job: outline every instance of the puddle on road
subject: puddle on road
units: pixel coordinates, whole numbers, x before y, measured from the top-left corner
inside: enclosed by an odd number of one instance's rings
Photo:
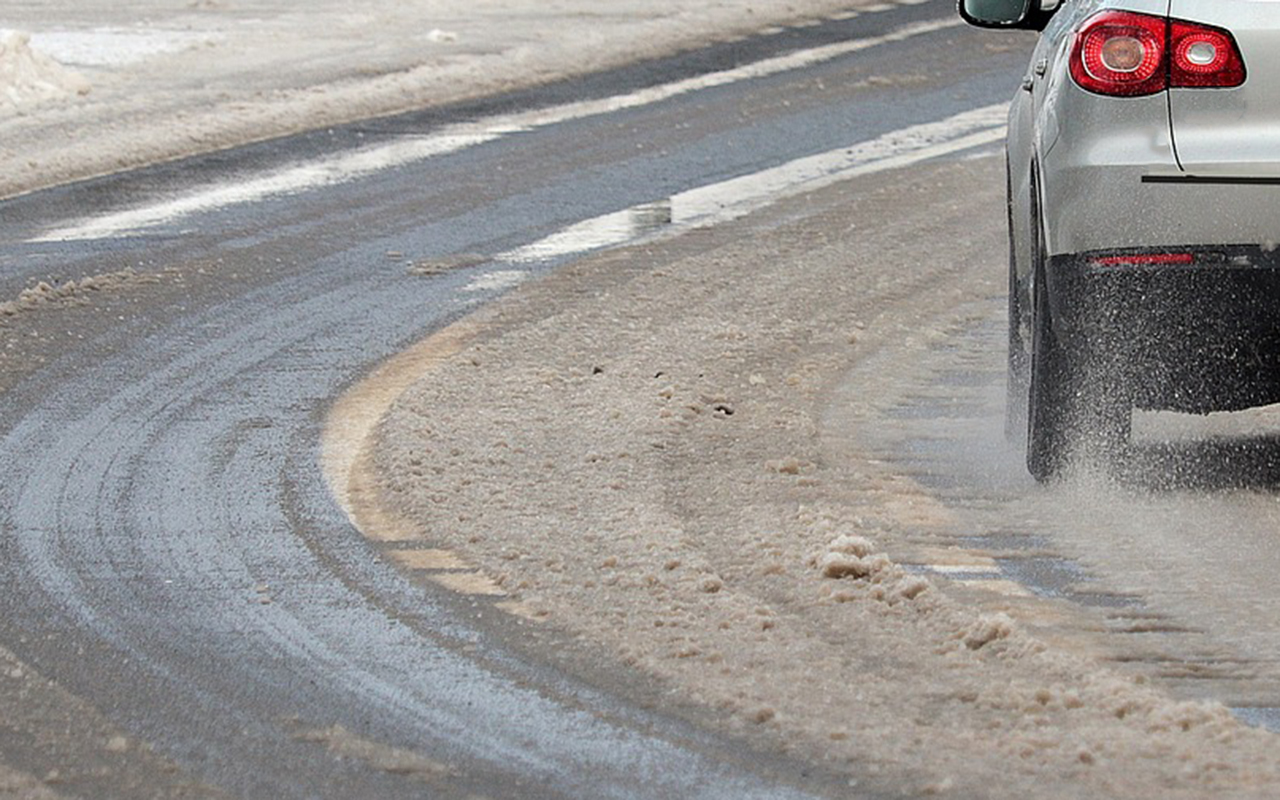
[[[1005,577],[1026,587],[1039,596],[1053,598],[1060,598],[1086,606],[1110,608],[1145,608],[1145,604],[1140,598],[1078,588],[1092,580],[1092,576],[1077,562],[1068,558],[1053,556],[1031,556],[1018,558],[998,558],[996,561]]]

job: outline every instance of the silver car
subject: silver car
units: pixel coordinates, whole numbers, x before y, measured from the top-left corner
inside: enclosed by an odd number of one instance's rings
[[[1280,0],[960,0],[960,13],[972,25],[1042,30],[1028,73],[1011,107],[1007,148],[1011,255],[1009,309],[1009,432],[1026,436],[1028,469],[1040,481],[1060,475],[1077,457],[1107,463],[1126,450],[1133,407],[1197,413],[1247,408],[1280,400]]]

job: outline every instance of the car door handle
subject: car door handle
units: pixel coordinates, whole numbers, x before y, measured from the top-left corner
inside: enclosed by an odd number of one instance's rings
[[[1029,76],[1023,78],[1021,85],[1022,90],[1029,93],[1033,91],[1035,84],[1035,80]]]
[[[1034,68],[1034,72],[1037,77],[1042,77],[1047,73],[1048,67],[1048,59],[1042,59],[1035,64]]]

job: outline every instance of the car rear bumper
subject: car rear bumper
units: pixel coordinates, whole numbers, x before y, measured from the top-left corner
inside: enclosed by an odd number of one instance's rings
[[[1053,130],[1037,147],[1045,246],[1050,255],[1165,244],[1216,245],[1225,241],[1258,246],[1280,243],[1280,177],[1274,168],[1218,175],[1187,173],[1175,156],[1169,122],[1168,98],[1163,95],[1119,100],[1092,96],[1068,82],[1061,87],[1057,105],[1048,104],[1040,127]]]
[[[1108,250],[1051,258],[1047,279],[1054,329],[1065,343],[1087,355],[1101,375],[1128,385],[1137,406],[1195,412],[1239,409],[1280,401],[1280,251],[1253,245],[1208,248]]]
[[[1208,246],[1227,241],[1263,247],[1280,243],[1280,178],[1248,175],[1208,177],[1184,174],[1175,168],[1153,164],[1064,165],[1058,162],[1044,180],[1047,245],[1051,254],[1079,253],[1171,243]]]

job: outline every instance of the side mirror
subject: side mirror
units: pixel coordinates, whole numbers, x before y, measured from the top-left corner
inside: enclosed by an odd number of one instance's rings
[[[1042,3],[1038,0],[959,0],[959,11],[963,19],[970,24],[986,28],[1001,28],[1042,29],[1051,9],[1042,9],[1042,5],[1056,8],[1058,2]]]

